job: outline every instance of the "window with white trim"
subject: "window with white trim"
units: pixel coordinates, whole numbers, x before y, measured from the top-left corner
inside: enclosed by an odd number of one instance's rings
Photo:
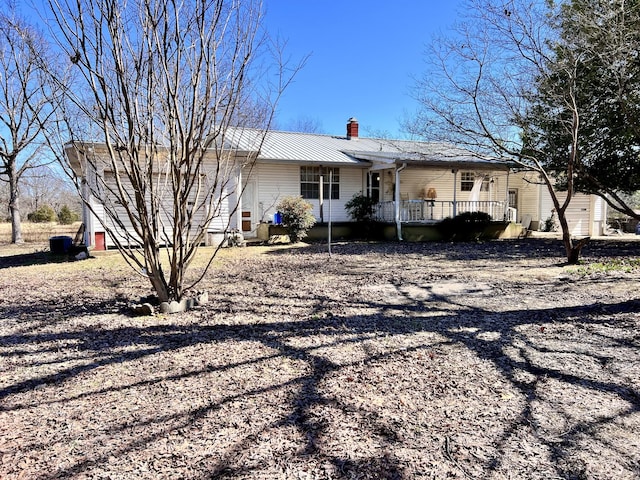
[[[480,191],[489,191],[489,177],[485,176],[481,177],[470,171],[465,171],[460,173],[461,185],[461,191],[472,191],[475,183],[476,179],[482,178],[482,183]]]
[[[320,185],[320,167],[304,166],[300,166],[300,193],[303,199],[319,199]],[[329,198],[329,185],[331,181],[331,199],[339,199],[339,168],[322,168],[323,180],[323,198]]]

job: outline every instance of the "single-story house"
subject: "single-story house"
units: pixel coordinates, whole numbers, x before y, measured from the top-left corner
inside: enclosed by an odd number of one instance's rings
[[[476,155],[464,149],[440,143],[360,137],[357,119],[351,118],[346,125],[346,134],[338,136],[297,132],[269,131],[264,138],[258,130],[239,129],[228,134],[229,146],[241,157],[229,175],[228,190],[236,189],[238,193],[225,196],[225,205],[211,224],[209,243],[219,242],[231,230],[241,231],[246,238],[257,236],[260,226],[274,222],[277,204],[285,196],[298,195],[312,203],[314,216],[321,223],[351,221],[344,204],[356,194],[363,193],[377,200],[376,219],[396,226],[397,237],[402,240],[402,227],[411,224],[428,224],[469,211],[484,211],[497,221],[522,223],[533,229],[539,229],[552,214],[553,206],[546,188],[532,172],[518,172],[510,161]],[[597,235],[602,233],[606,216],[606,205],[595,196],[576,195],[568,212],[570,225],[574,235]],[[87,230],[87,243],[96,248],[110,247],[112,243],[101,227],[99,200],[92,196],[93,208],[85,210],[83,217]],[[89,175],[77,148],[69,147],[66,152],[79,175]]]

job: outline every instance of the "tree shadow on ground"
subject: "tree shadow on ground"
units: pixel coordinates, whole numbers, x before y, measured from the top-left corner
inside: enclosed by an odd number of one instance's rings
[[[0,256],[0,269],[28,266],[73,262],[78,261],[72,255],[66,254],[56,254],[49,251],[38,251],[38,252],[19,254],[6,256]]]
[[[554,259],[561,264],[566,262],[566,254],[562,243],[559,239],[539,238],[524,238],[520,239],[507,239],[478,242],[340,242],[332,246],[332,254],[338,256],[347,256],[357,254],[371,254],[404,255],[408,254],[425,255],[432,255],[436,258],[467,261],[480,260],[494,261],[507,263],[520,259],[541,258]],[[583,249],[581,258],[586,261],[602,258],[623,258],[640,255],[640,241],[617,239],[591,239]],[[291,250],[283,249],[274,250],[268,253],[277,256],[328,252],[327,243],[311,243]]]
[[[308,374],[294,380],[300,391],[291,402],[291,412],[286,418],[275,420],[271,427],[278,425],[293,425],[307,441],[300,447],[302,456],[320,456],[331,461],[344,478],[410,478],[394,455],[394,445],[401,436],[402,426],[390,426],[363,409],[359,409],[324,394],[320,386],[325,378],[349,366],[343,363],[339,364],[313,353],[314,349],[291,347],[287,341],[289,336],[312,336],[341,324],[361,339],[349,340],[355,342],[371,339],[370,335],[398,335],[414,333],[417,325],[408,325],[392,317],[367,319],[331,318],[297,323],[294,328],[286,323],[252,326],[249,333],[244,325],[185,329],[172,327],[107,329],[67,334],[54,339],[48,336],[30,335],[12,340],[14,344],[29,346],[33,355],[33,347],[53,341],[68,341],[75,336],[77,349],[90,352],[95,358],[88,363],[10,386],[0,390],[0,398],[48,385],[65,383],[77,376],[113,363],[129,362],[162,352],[177,350],[200,343],[255,340],[277,350],[277,355],[303,361],[311,368]],[[522,423],[533,423],[532,405],[540,400],[536,393],[536,381],[552,379],[595,392],[612,393],[629,404],[627,415],[640,410],[640,391],[612,382],[594,381],[528,361],[504,361],[504,349],[514,344],[518,312],[509,312],[508,319],[493,317],[491,328],[484,327],[480,313],[476,310],[473,321],[467,316],[452,315],[439,321],[435,329],[439,334],[446,330],[449,341],[462,344],[481,358],[494,363],[526,399],[526,405],[511,428],[506,428],[502,439],[498,443],[505,445],[510,442]],[[311,411],[329,404],[349,415],[359,414],[363,421],[359,428],[379,437],[386,437],[388,446],[383,456],[359,461],[335,455],[322,449],[325,426]],[[255,435],[238,442],[234,452],[228,452],[228,458],[218,461],[210,473],[210,478],[232,478],[249,473],[246,466],[232,467],[234,456],[239,452],[257,448]],[[176,417],[160,416],[152,421],[157,424],[177,422],[170,430],[174,432],[187,428],[195,428],[198,420],[239,397],[231,394],[222,401]],[[576,440],[605,420],[595,419],[594,422],[581,422],[565,433],[562,442],[545,442],[546,446],[558,461],[569,456]],[[603,306],[595,305],[591,309],[579,308],[553,309],[537,312],[541,319],[552,314],[558,323],[577,314],[598,313]],[[69,478],[107,460],[106,455],[87,462],[81,462],[66,470],[57,472],[49,478]],[[117,452],[109,451],[108,455],[121,455],[155,441],[155,437],[141,434],[128,446]],[[632,301],[605,307],[611,315],[638,311],[640,302]],[[201,370],[193,370],[176,377],[159,377],[149,382],[156,384],[211,372],[211,366]],[[493,331],[501,324],[499,342],[477,340],[488,331]],[[112,353],[120,347],[143,342],[147,345],[130,353]],[[370,355],[364,363],[383,361],[387,357],[401,354],[400,349],[388,354]],[[267,385],[261,389],[245,392],[244,395],[259,395],[284,385]],[[485,471],[498,470],[502,464],[499,456],[484,465]],[[529,373],[538,380],[524,383],[517,378],[516,371]],[[573,472],[571,465],[560,462],[557,473],[564,476]],[[50,402],[61,403],[77,399],[65,395]],[[139,382],[121,387],[125,392],[140,387]],[[107,388],[85,393],[89,396],[115,390]],[[434,328],[421,322],[419,330]],[[419,345],[418,349],[430,349],[434,345]],[[236,365],[223,365],[221,369],[231,369]],[[23,405],[16,408],[32,408],[36,405]],[[40,353],[48,353],[46,345]]]
[[[417,354],[438,356],[441,347],[456,345],[496,371],[520,399],[520,409],[504,423],[488,454],[474,459],[453,427],[444,426],[430,434],[442,452],[431,456],[442,461],[441,476],[487,477],[507,469],[519,474],[509,456],[514,443],[523,432],[551,457],[539,474],[551,473],[563,478],[582,478],[585,467],[575,453],[584,446],[584,436],[623,459],[627,471],[640,475],[637,452],[624,450],[593,433],[640,411],[640,390],[614,369],[605,381],[591,369],[575,370],[572,360],[601,366],[624,359],[615,357],[615,349],[628,351],[640,349],[640,336],[608,335],[610,318],[620,322],[640,311],[639,299],[565,307],[525,308],[497,311],[468,305],[463,291],[453,295],[431,292],[427,298],[416,299],[404,285],[396,285],[397,303],[351,297],[348,307],[362,313],[341,314],[343,299],[292,290],[285,294],[291,302],[312,301],[303,319],[260,321],[264,317],[262,289],[239,300],[227,299],[192,313],[203,322],[119,327],[78,328],[58,333],[40,333],[34,328],[0,338],[6,356],[28,354],[31,368],[39,366],[38,356],[54,354],[73,365],[61,367],[55,371],[6,382],[0,393],[1,410],[9,414],[73,402],[102,395],[126,394],[183,380],[228,372],[240,367],[257,366],[274,359],[304,365],[304,369],[277,382],[268,378],[246,387],[233,387],[215,400],[174,412],[160,412],[146,419],[126,418],[108,433],[115,438],[128,428],[136,432],[130,439],[75,460],[70,465],[40,476],[43,480],[81,476],[115,458],[125,462],[127,457],[163,439],[197,431],[210,416],[234,407],[236,401],[287,391],[283,413],[245,434],[238,434],[224,452],[201,453],[193,478],[237,478],[263,475],[266,464],[248,459],[248,452],[257,451],[271,432],[291,428],[296,434],[296,449],[281,467],[284,476],[292,466],[312,462],[325,467],[328,477],[408,479],[416,476],[402,455],[406,427],[381,406],[354,403],[350,396],[339,396],[325,390],[327,381],[343,375],[346,383],[363,388],[367,378],[357,381],[354,375],[386,362],[414,361]],[[142,380],[122,381],[118,386],[90,385],[80,393],[69,393],[60,387],[58,397],[21,401],[19,395],[48,388],[57,388],[112,365],[129,364],[161,354],[176,354],[196,346],[225,346],[240,343],[260,345],[265,351],[248,352],[248,358],[240,361],[209,360],[170,372],[155,372]],[[543,385],[555,382],[564,390],[586,392],[595,396],[607,395],[627,406],[616,414],[577,418],[564,411],[563,399],[549,397]],[[374,439],[377,454],[338,452],[330,438],[341,418],[362,437]],[[544,431],[540,424],[540,404],[568,424],[561,436]],[[239,314],[250,315],[251,322],[235,324],[206,324],[206,319],[219,316],[229,323]],[[337,355],[345,345],[357,347],[355,358],[342,358]],[[50,446],[44,441],[23,447],[45,452]],[[599,342],[605,347],[588,352],[583,344],[588,341]],[[378,351],[374,343],[399,339]],[[79,314],[72,305],[64,317]],[[429,334],[428,342],[414,335]],[[333,410],[336,421],[324,413]],[[544,338],[545,329],[553,338]],[[261,277],[254,282],[269,282]],[[467,295],[478,294],[469,289]]]

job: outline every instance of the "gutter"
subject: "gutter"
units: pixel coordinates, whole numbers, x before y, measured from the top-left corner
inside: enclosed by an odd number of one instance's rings
[[[402,234],[401,224],[400,205],[400,175],[401,171],[407,167],[407,163],[403,163],[401,167],[397,168],[395,171],[395,215],[397,231],[397,236],[399,241],[403,241]]]

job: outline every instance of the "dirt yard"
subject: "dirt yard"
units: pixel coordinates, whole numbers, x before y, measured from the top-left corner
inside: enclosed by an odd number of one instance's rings
[[[0,261],[0,478],[7,479],[514,479],[637,479],[640,472],[640,241],[594,241],[584,250],[585,262],[577,267],[563,266],[562,248],[557,240],[532,239],[474,244],[335,244],[331,259],[321,244],[294,248],[253,247],[226,251],[201,286],[210,292],[210,304],[179,315],[134,317],[129,314],[130,302],[150,293],[147,285],[111,252],[79,263],[51,263],[44,251],[22,256],[8,250]]]

